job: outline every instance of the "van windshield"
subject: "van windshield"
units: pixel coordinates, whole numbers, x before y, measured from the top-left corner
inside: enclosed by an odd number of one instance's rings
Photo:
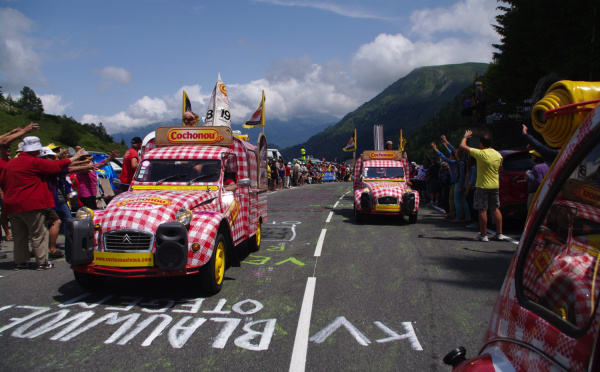
[[[368,178],[373,179],[371,178],[384,179],[393,179],[404,178],[404,171],[403,167],[365,167],[364,172],[364,178]]]
[[[147,159],[142,161],[134,178],[137,182],[152,182],[157,185],[174,182],[179,183],[213,183],[219,181],[221,170],[221,160],[197,160],[191,159],[187,160],[169,159]]]

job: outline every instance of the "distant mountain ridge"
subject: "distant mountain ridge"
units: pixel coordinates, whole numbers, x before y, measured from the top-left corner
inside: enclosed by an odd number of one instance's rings
[[[342,151],[356,128],[357,132],[357,155],[365,150],[373,148],[373,125],[378,124],[383,125],[385,140],[392,140],[397,148],[400,129],[402,129],[404,138],[408,138],[467,87],[472,84],[475,78],[485,73],[489,64],[479,63],[465,63],[452,65],[420,67],[414,70],[406,76],[392,84],[375,97],[344,117],[336,124],[309,138],[306,142],[286,148],[281,151],[285,159],[299,157],[301,148],[306,149],[306,154],[310,154],[319,159],[324,158],[328,160],[342,159],[350,154]]]
[[[309,139],[315,133],[319,133],[340,120],[332,115],[324,115],[292,119],[287,121],[269,118],[267,110],[265,133],[270,144],[275,144],[279,147],[289,147],[303,142]],[[175,118],[170,120],[151,124],[143,127],[137,128],[131,131],[112,133],[111,135],[116,142],[123,140],[128,145],[132,138],[137,136],[143,139],[146,135],[161,126],[177,126],[181,125],[181,118]],[[241,124],[232,124],[232,130],[240,130],[242,133],[250,135],[250,143],[256,143],[258,136],[262,131],[262,126],[251,130],[242,128]]]

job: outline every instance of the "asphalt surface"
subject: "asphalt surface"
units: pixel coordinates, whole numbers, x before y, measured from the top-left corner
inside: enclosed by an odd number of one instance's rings
[[[0,371],[92,370],[180,370],[184,368],[207,371],[448,371],[441,358],[456,346],[465,346],[470,357],[477,353],[503,280],[516,246],[513,242],[479,242],[472,240],[477,231],[446,221],[438,208],[421,206],[417,224],[412,225],[397,218],[369,218],[359,225],[353,220],[352,183],[332,183],[294,188],[268,194],[268,222],[264,224],[261,251],[253,253],[240,249],[241,266],[228,268],[222,292],[206,299],[198,292],[195,277],[163,279],[109,279],[103,289],[96,293],[86,293],[76,283],[65,260],[56,260],[56,268],[40,272],[33,270],[13,271],[12,243],[4,241],[1,252],[7,255],[0,263]],[[518,241],[521,223],[508,224],[504,233]]]

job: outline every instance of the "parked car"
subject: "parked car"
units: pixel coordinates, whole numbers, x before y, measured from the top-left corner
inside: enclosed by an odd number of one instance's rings
[[[111,161],[111,165],[118,177],[120,177],[121,172],[122,168],[122,158],[116,158]]]
[[[527,201],[528,197],[527,178],[526,172],[534,167],[535,164],[527,148],[519,148],[499,151],[503,158],[502,165],[499,170],[499,179],[500,185],[499,190],[500,208],[503,218],[525,218],[527,215]]]
[[[581,124],[562,148],[539,192],[538,199],[533,203],[528,220],[492,313],[491,319],[478,356],[465,359],[466,350],[460,347],[447,354],[443,361],[452,366],[454,371],[600,371],[600,340],[598,330],[600,326],[600,276],[598,271],[600,262],[600,107],[596,107]]]
[[[274,159],[277,160],[282,160],[283,162],[283,158],[281,154],[278,149],[267,149],[268,159],[270,161]]]

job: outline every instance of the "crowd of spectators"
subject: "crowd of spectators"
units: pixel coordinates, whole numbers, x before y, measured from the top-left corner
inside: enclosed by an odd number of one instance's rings
[[[481,232],[474,238],[480,241],[488,242],[487,232],[488,214],[492,216],[496,227],[496,233],[491,239],[502,240],[506,239],[502,232],[502,217],[499,198],[499,169],[502,163],[502,156],[491,145],[491,139],[486,136],[481,137],[477,148],[472,148],[467,145],[467,141],[472,135],[472,131],[466,131],[458,148],[453,147],[443,134],[440,143],[445,147],[444,151],[439,150],[435,141],[430,144],[435,155],[428,158],[426,163],[419,165],[414,162],[410,164],[410,177],[414,189],[420,192],[422,201],[429,201],[426,205],[442,208],[446,214],[446,218],[456,223],[463,223],[469,228],[477,228]],[[558,153],[558,149],[553,149],[541,143],[527,133],[527,127],[523,125],[522,133],[530,148],[530,156],[536,165],[527,174],[529,198],[527,208],[531,205],[533,197]]]
[[[98,163],[94,163],[92,156],[80,147],[71,152],[53,144],[43,145],[38,137],[26,135],[39,130],[39,124],[32,123],[24,128],[17,128],[0,136],[0,240],[5,234],[5,239],[14,241],[14,253],[15,269],[20,270],[34,267],[29,257],[35,257],[36,270],[44,270],[54,267],[49,258],[61,258],[64,254],[56,248],[57,238],[66,220],[72,217],[68,200],[73,190],[78,192],[78,203],[92,209],[96,209],[98,188],[97,171],[106,165],[118,155],[118,150],[113,151],[109,157]],[[493,217],[497,232],[492,238],[498,240],[504,240],[498,192],[499,187],[498,170],[502,162],[500,154],[492,148],[490,138],[481,137],[478,149],[468,147],[467,140],[473,133],[467,130],[457,150],[442,134],[441,141],[444,151],[439,150],[435,141],[430,144],[435,154],[424,164],[410,163],[410,177],[412,188],[419,192],[423,201],[430,201],[427,205],[442,208],[450,221],[481,230],[475,239],[488,242],[487,231],[488,211]],[[286,163],[281,158],[268,161],[269,190],[273,192],[282,189],[326,182],[343,182],[352,180],[353,167],[333,162],[297,159]],[[548,163],[553,161],[559,152],[540,143],[527,133],[527,127],[523,125],[523,134],[532,149],[530,154],[536,165],[528,174],[529,204],[548,169]],[[137,137],[132,140],[132,147],[125,155],[121,179],[122,187],[128,187],[139,160],[138,151],[142,141]],[[11,143],[26,136],[18,146],[17,154],[11,159]]]
[[[268,162],[269,191],[275,191],[287,188],[302,186],[309,184],[320,184],[324,182],[344,182],[350,180],[352,172],[352,167],[333,162],[316,161],[308,159],[306,162],[295,158],[292,162],[285,162],[281,159],[273,159]]]
[[[14,254],[15,270],[34,268],[40,271],[55,267],[49,258],[60,258],[65,256],[56,246],[58,236],[66,220],[72,217],[71,210],[68,204],[68,199],[73,183],[68,175],[76,176],[81,203],[96,209],[97,181],[96,171],[104,166],[119,153],[115,150],[104,162],[94,163],[91,154],[81,147],[77,147],[77,151],[64,149],[51,143],[44,147],[37,136],[25,136],[40,129],[38,123],[32,123],[24,128],[16,128],[5,134],[0,136],[0,200],[1,204],[0,225],[0,238],[3,229],[7,240],[12,240],[14,244]],[[24,136],[18,146],[15,156],[10,158],[11,144]],[[35,262],[30,261],[31,256],[35,258]]]

